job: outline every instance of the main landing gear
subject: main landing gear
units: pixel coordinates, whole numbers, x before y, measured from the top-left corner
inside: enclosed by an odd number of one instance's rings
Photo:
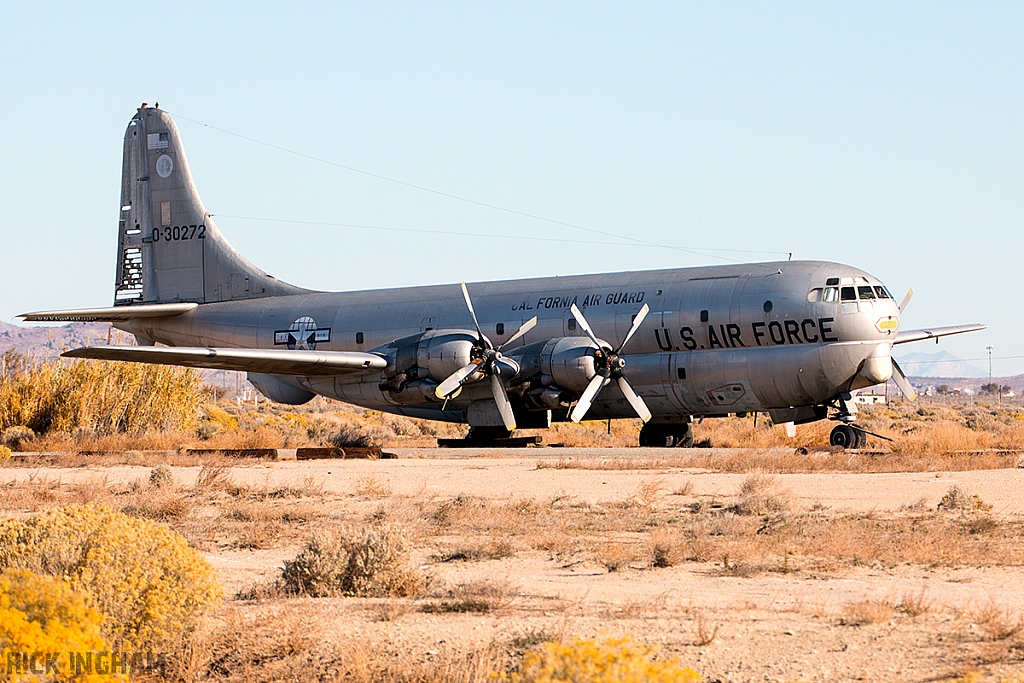
[[[689,448],[693,446],[693,437],[691,424],[662,424],[649,422],[642,427],[639,437],[639,446],[644,447],[682,447]]]

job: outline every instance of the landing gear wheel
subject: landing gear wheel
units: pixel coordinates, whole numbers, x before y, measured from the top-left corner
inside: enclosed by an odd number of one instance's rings
[[[649,423],[642,427],[639,437],[639,446],[644,447],[693,447],[692,427],[688,424],[653,424]]]
[[[512,432],[503,427],[486,427],[476,426],[471,428],[465,440],[474,442],[485,443],[493,442],[499,439],[506,439],[510,437]]]
[[[668,432],[665,425],[658,425],[649,423],[642,426],[639,436],[639,445],[642,447],[670,447],[674,446],[674,439]]]
[[[840,424],[833,429],[830,435],[830,444],[833,446],[839,446],[845,449],[854,449],[859,448],[862,442],[862,437],[859,431],[846,424]]]

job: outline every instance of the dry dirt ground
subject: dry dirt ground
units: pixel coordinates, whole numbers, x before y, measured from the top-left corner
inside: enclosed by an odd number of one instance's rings
[[[638,468],[638,451],[554,449],[455,451],[389,449],[397,459],[241,463],[218,473],[232,486],[200,500],[195,494],[197,477],[211,475],[199,465],[172,467],[179,497],[193,502],[165,517],[200,549],[220,574],[229,596],[272,584],[315,530],[385,522],[408,530],[414,546],[412,562],[432,577],[428,595],[405,599],[270,597],[231,600],[235,618],[273,630],[279,616],[307,651],[379,642],[420,662],[494,644],[514,656],[539,641],[558,637],[634,634],[638,640],[677,655],[709,681],[949,680],[974,670],[990,681],[1024,671],[1024,570],[1024,469],[869,474],[832,472],[751,476],[681,467]],[[12,466],[1,468],[3,515],[20,515],[57,503],[91,500],[108,503],[133,482],[147,480],[153,463],[74,467]],[[438,609],[474,589],[485,605],[475,611]],[[952,509],[938,505],[954,485],[968,496]],[[642,458],[680,457],[681,451],[644,450]]]

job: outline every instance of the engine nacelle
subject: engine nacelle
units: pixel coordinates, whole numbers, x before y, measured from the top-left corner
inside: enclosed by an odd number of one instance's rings
[[[596,373],[594,354],[596,350],[590,339],[579,337],[562,337],[521,347],[506,354],[521,365],[519,376],[523,380],[538,377],[545,386],[553,384],[561,388],[577,392],[582,392]]]
[[[396,402],[412,404],[440,400],[432,393],[435,386],[471,361],[473,348],[477,341],[477,333],[467,330],[452,329],[448,330],[432,330],[401,338],[370,351],[384,355],[388,361],[388,376],[380,385],[380,389],[389,393]]]

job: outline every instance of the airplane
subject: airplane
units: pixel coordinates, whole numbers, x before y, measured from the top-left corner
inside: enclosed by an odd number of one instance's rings
[[[242,371],[261,393],[277,403],[300,405],[319,395],[367,408],[419,418],[469,424],[469,441],[484,444],[506,439],[516,428],[548,428],[553,422],[640,417],[644,423],[638,439],[641,446],[691,446],[693,419],[764,412],[794,436],[796,425],[829,418],[837,421],[829,443],[852,449],[865,443],[850,392],[893,379],[911,401],[915,391],[890,353],[894,345],[984,329],[983,324],[900,331],[900,318],[913,290],[899,304],[880,280],[857,268],[826,261],[785,261],[342,292],[312,291],[278,280],[245,260],[222,235],[196,191],[177,127],[168,112],[143,103],[125,130],[114,306],[103,308],[43,311],[20,315],[27,321],[104,321],[135,336],[137,346],[90,346],[65,352],[66,357],[149,363]]]

